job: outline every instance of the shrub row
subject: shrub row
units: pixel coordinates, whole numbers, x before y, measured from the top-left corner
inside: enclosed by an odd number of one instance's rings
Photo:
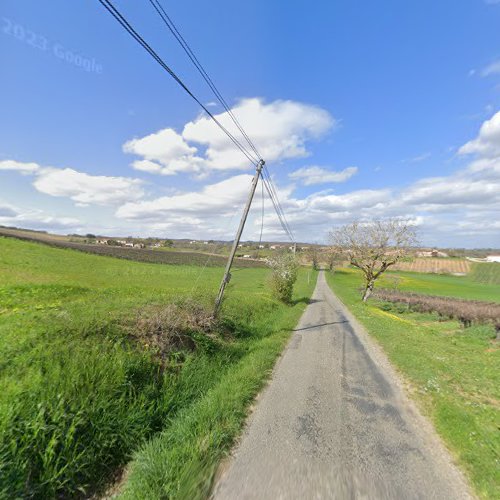
[[[379,289],[374,293],[374,297],[381,300],[405,304],[411,309],[420,312],[435,312],[440,316],[446,318],[459,320],[465,328],[470,326],[474,323],[493,324],[498,333],[500,330],[500,304],[446,297],[425,295],[384,289]]]

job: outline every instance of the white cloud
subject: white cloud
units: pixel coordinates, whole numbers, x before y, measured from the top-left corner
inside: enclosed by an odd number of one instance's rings
[[[89,204],[106,205],[122,204],[130,200],[136,200],[143,197],[142,180],[123,177],[90,175],[70,168],[61,169],[52,167],[43,167],[35,163],[24,163],[11,160],[0,161],[0,170],[8,170],[15,171],[24,175],[34,175],[33,186],[40,192],[57,197],[67,197],[71,199],[79,206],[85,206]]]
[[[332,183],[341,183],[346,181],[358,172],[358,167],[348,167],[340,171],[333,171],[317,166],[311,166],[309,167],[303,167],[293,172],[289,176],[290,178],[301,182],[306,186],[319,184]]]
[[[140,170],[166,175],[184,172],[192,173],[200,177],[214,170],[244,170],[250,167],[250,162],[216,124],[210,117],[201,116],[185,125],[181,135],[169,127],[142,138],[134,139],[124,144],[124,151],[138,155],[150,163],[135,162],[131,166]],[[309,153],[306,147],[308,141],[320,138],[335,125],[335,120],[328,112],[318,107],[288,100],[279,100],[267,104],[260,98],[243,99],[231,110],[252,140],[263,157],[269,162],[307,156]],[[237,138],[248,149],[249,147],[236,129],[228,113],[215,114],[216,119]]]
[[[4,203],[0,201],[0,225],[51,231],[68,230],[76,230],[81,223],[78,219],[64,216],[60,217],[47,214],[41,210],[26,209],[22,209],[9,204]]]
[[[163,175],[173,175],[180,172],[187,172],[200,173],[204,161],[196,156],[197,148],[188,145],[181,135],[171,128],[167,128],[139,139],[133,139],[125,143],[122,148],[124,152],[142,156],[144,160],[137,161],[132,164],[133,168],[151,173],[157,173]]]
[[[497,74],[500,74],[500,60],[498,60],[493,62],[481,70],[481,76],[485,77]]]
[[[277,183],[279,197],[293,231],[299,241],[325,241],[329,230],[336,225],[358,220],[368,220],[375,217],[399,216],[413,220],[418,225],[423,243],[462,246],[500,245],[498,227],[498,214],[500,210],[500,153],[496,150],[495,120],[491,119],[483,124],[477,138],[461,148],[462,153],[476,153],[476,157],[464,168],[450,175],[437,177],[429,177],[399,188],[363,189],[334,194],[331,190],[322,190],[301,198],[295,186],[282,187]],[[221,182],[209,185],[195,192],[178,193],[148,201],[141,200],[118,208],[117,217],[136,223],[140,222],[150,230],[191,237],[232,238],[237,222],[226,224],[232,215],[239,216],[251,181],[251,175],[238,175]],[[266,200],[264,239],[282,240],[286,238],[269,200]],[[348,174],[315,167],[307,167],[292,173],[291,178],[295,180],[323,180],[329,175],[334,175],[337,182]],[[246,237],[256,239],[260,232],[260,194],[258,190],[246,231]]]
[[[40,169],[39,165],[35,163],[27,163],[19,162],[12,160],[4,160],[0,162],[0,170],[11,171],[15,171],[23,175],[27,175],[32,174],[36,172]]]
[[[178,215],[194,214],[198,219],[231,214],[239,210],[247,195],[252,179],[252,175],[242,174],[214,184],[207,185],[199,191],[164,196],[150,201],[129,202],[118,208],[116,214],[118,218],[133,219],[163,220],[167,217],[175,220]]]
[[[18,214],[17,210],[11,205],[3,203],[0,203],[0,220],[17,216]]]
[[[431,157],[431,153],[427,152],[425,153],[423,153],[414,157],[403,160],[403,162],[408,163],[418,163],[426,160],[430,158]]]
[[[84,204],[110,205],[123,203],[131,199],[138,199],[144,195],[141,186],[144,181],[124,177],[96,176],[76,171],[70,168],[61,169],[51,168],[43,168],[38,173],[33,185],[40,192],[58,197],[67,197],[78,203]]]
[[[283,201],[288,219],[299,240],[310,241],[325,241],[327,233],[334,225],[378,217],[401,216],[418,222],[421,238],[424,244],[467,246],[500,246],[499,218],[500,208],[500,151],[498,147],[497,122],[499,113],[482,125],[478,137],[461,148],[462,153],[474,153],[478,156],[466,167],[448,176],[424,178],[403,188],[396,189],[392,188],[351,191],[343,194],[336,194],[326,191],[317,192],[301,200],[288,195]],[[277,237],[281,234],[279,222],[273,214],[266,216],[266,237]],[[260,222],[256,221],[255,233]]]
[[[484,122],[481,127],[477,138],[467,143],[459,149],[459,154],[476,154],[482,157],[492,158],[500,156],[500,110],[490,119]]]

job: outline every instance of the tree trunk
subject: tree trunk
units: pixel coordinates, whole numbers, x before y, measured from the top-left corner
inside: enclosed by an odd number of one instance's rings
[[[375,280],[371,280],[367,282],[363,296],[362,301],[365,302],[366,302],[372,293],[374,286]]]

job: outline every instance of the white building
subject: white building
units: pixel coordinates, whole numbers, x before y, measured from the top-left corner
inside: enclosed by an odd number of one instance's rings
[[[486,262],[496,262],[500,263],[500,255],[491,255],[486,257]]]

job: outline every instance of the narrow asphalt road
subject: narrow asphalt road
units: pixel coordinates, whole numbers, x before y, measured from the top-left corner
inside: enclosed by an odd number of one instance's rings
[[[270,383],[257,400],[255,410],[250,417],[240,443],[226,463],[214,488],[213,496],[216,500],[269,499],[356,499],[360,498],[401,499],[455,499],[470,498],[469,489],[429,424],[405,396],[400,382],[382,352],[371,340],[329,288],[321,271],[314,294],[273,374]]]

